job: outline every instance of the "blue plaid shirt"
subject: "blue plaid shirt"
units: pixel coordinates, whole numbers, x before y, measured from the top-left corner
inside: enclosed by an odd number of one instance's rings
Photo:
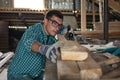
[[[8,69],[8,75],[10,74],[14,75],[18,76],[16,75],[23,74],[28,74],[34,78],[40,75],[41,72],[45,67],[46,58],[45,55],[41,55],[40,53],[36,53],[31,51],[31,47],[32,43],[36,42],[37,41],[43,44],[47,45],[54,44],[52,43],[56,42],[56,40],[54,36],[47,36],[43,28],[42,23],[38,23],[32,26],[28,29],[26,30],[18,44],[15,54],[11,63],[10,64],[9,68]]]

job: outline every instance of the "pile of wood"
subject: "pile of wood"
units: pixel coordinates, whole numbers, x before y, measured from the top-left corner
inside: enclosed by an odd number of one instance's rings
[[[111,79],[118,79],[120,76],[119,66],[120,58],[108,53],[104,54],[98,53],[93,53],[89,51],[89,50],[84,47],[80,46],[77,42],[78,41],[66,41],[66,40],[63,36],[59,36],[59,40],[64,42],[64,47],[61,48],[61,55],[60,59],[57,60],[57,64],[55,64],[47,63],[47,66],[45,72],[46,73],[45,76],[46,80],[90,80]]]
[[[80,80],[96,79],[100,79],[100,78],[102,75],[102,71],[99,65],[93,60],[89,54],[89,51],[85,48],[81,46],[76,42],[78,41],[72,41],[66,40],[63,36],[59,36],[59,40],[64,42],[64,47],[61,48],[61,58],[62,59],[58,60],[57,64],[57,68],[58,80],[78,80],[82,79]]]

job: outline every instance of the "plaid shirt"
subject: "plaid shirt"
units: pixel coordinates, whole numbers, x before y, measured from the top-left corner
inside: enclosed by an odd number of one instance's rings
[[[47,36],[43,28],[42,23],[38,23],[32,26],[28,29],[26,30],[21,39],[22,40],[20,40],[15,53],[15,56],[14,56],[12,61],[8,69],[8,77],[9,75],[9,74],[16,75],[16,76],[20,74],[28,74],[34,78],[40,75],[41,72],[45,67],[46,58],[45,55],[41,55],[40,53],[36,53],[31,51],[31,47],[32,43],[36,42],[37,41],[43,44],[48,45],[53,44],[56,40],[54,36]]]

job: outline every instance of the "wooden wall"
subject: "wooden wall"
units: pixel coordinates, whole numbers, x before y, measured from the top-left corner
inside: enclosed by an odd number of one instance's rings
[[[0,51],[4,52],[8,51],[9,47],[9,44],[8,39],[9,39],[8,36],[9,38],[8,33],[8,22],[2,21],[0,21]]]

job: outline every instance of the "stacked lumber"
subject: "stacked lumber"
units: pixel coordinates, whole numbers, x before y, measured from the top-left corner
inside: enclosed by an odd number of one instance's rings
[[[88,51],[89,50],[83,47],[81,48],[80,44],[79,46],[78,45],[76,41],[66,41],[66,40],[63,36],[59,36],[58,38],[59,40],[64,42],[64,47],[61,48],[61,58],[57,60],[57,64],[55,64],[48,62],[47,63],[45,71],[46,75],[45,76],[46,80],[108,80],[110,79],[115,80],[119,80],[120,78],[120,58],[117,56],[115,56],[109,53],[95,53]],[[87,57],[83,59],[81,58],[77,59],[77,56],[76,58],[75,60],[75,57],[72,57],[73,56],[77,55],[78,56],[80,55],[84,56],[83,57],[85,56],[83,55],[82,54],[82,51],[87,52],[85,53],[89,55]],[[74,46],[75,46],[79,47],[79,49],[77,47],[77,50],[76,49]],[[75,53],[77,53],[80,52],[79,55],[77,54]],[[70,50],[72,49],[72,51],[69,51]],[[80,51],[76,52],[79,50],[80,49]],[[70,56],[71,56],[70,58],[69,56]],[[65,48],[66,47],[68,48]],[[68,51],[68,54],[67,52]],[[64,55],[65,54],[67,55]]]
[[[102,77],[102,72],[101,68],[94,60],[90,55],[89,53],[90,53],[87,49],[81,46],[75,41],[66,41],[66,39],[62,36],[59,35],[58,38],[59,40],[64,42],[64,47],[61,48],[61,60],[60,58],[57,62],[57,72],[58,80],[93,80],[100,79],[101,75]]]

